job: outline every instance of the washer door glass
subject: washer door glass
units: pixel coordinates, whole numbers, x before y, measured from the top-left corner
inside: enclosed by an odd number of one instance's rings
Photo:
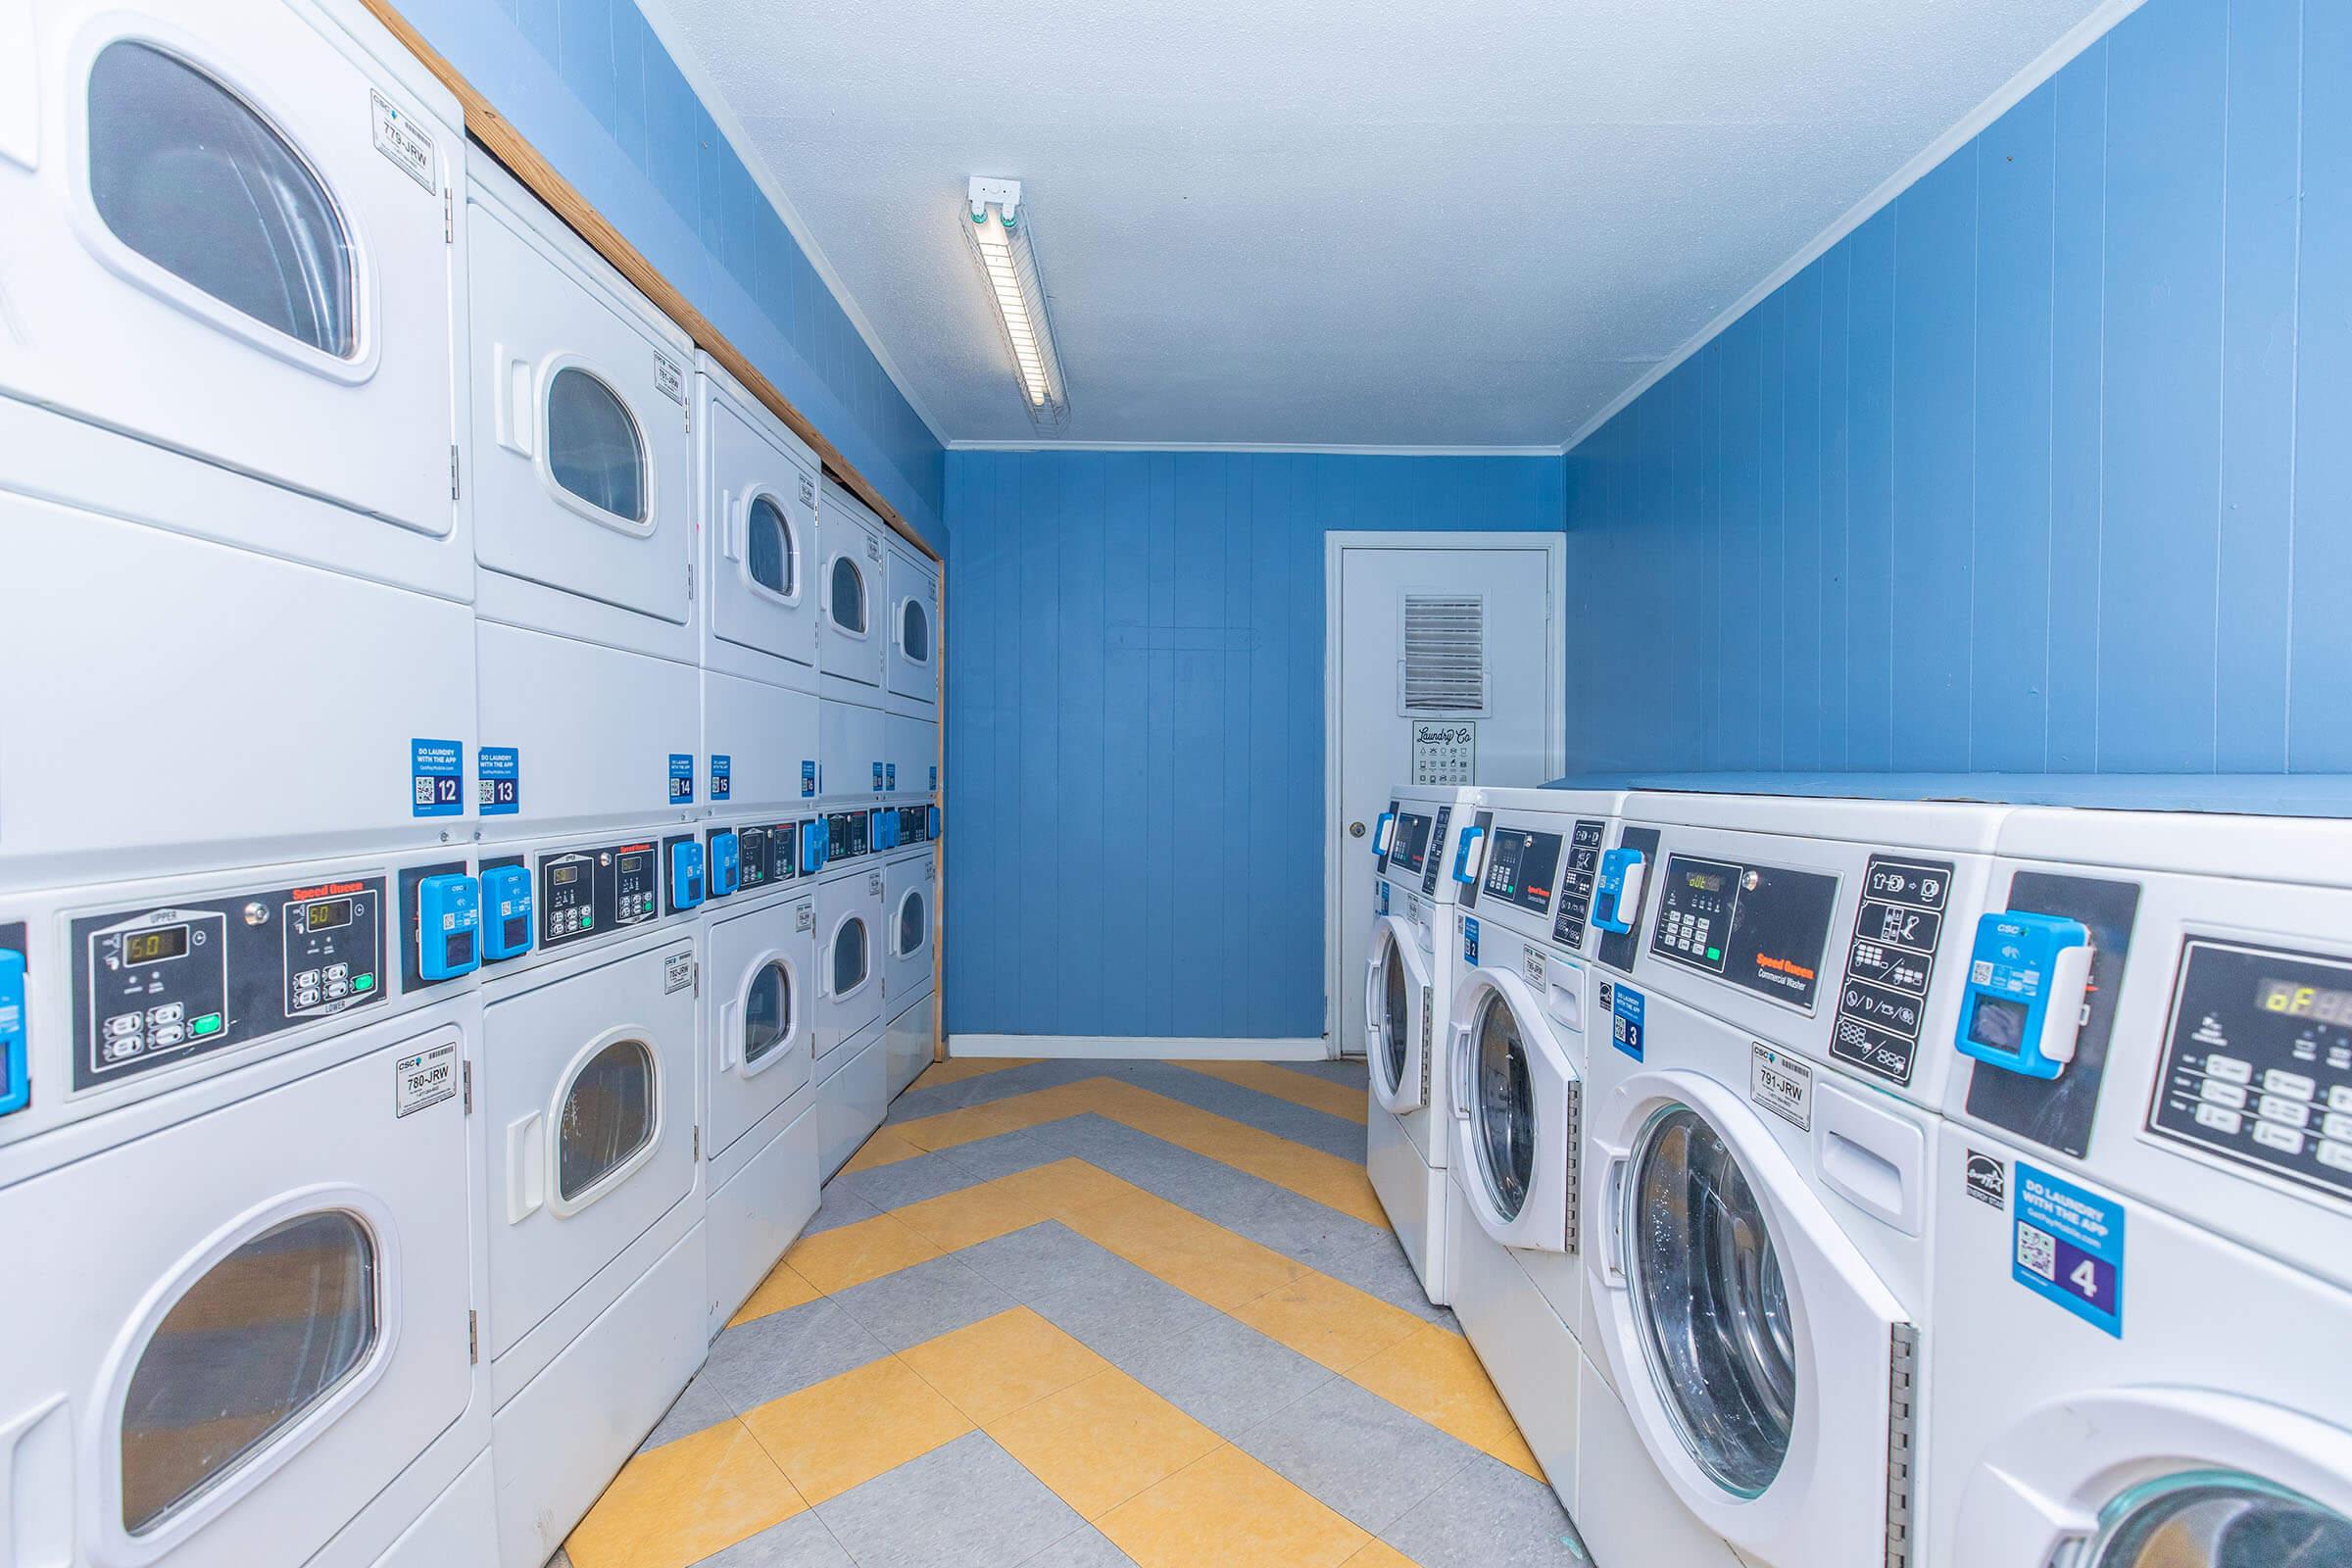
[[[1412,1023],[1410,1016],[1408,989],[1400,952],[1393,936],[1386,945],[1383,985],[1382,1043],[1386,1080],[1392,1089],[1401,1089]]]
[[[1524,1205],[1532,1178],[1537,1124],[1526,1048],[1516,1017],[1500,993],[1490,991],[1474,1033],[1474,1075],[1473,1111],[1480,1167],[1494,1205],[1501,1220],[1514,1220]]]
[[[195,67],[147,43],[119,39],[98,53],[88,80],[89,193],[98,215],[122,243],[214,299],[321,353],[350,360],[358,345],[354,247],[331,196],[289,143],[240,98]]]
[[[144,1346],[127,1388],[121,1422],[122,1521],[131,1536],[144,1535],[237,1467],[329,1394],[364,1361],[378,1338],[375,1246],[364,1222],[346,1210],[308,1212],[270,1227],[220,1260],[179,1297]]]
[[[2233,1472],[2202,1471],[2172,1475],[2137,1487],[2116,1498],[2101,1514],[2097,1533],[2080,1561],[2083,1568],[2328,1568],[2352,1562],[2352,1520],[2313,1500],[2252,1476]]]
[[[1678,1104],[1656,1115],[1644,1131],[1634,1164],[1623,1220],[1633,1301],[1649,1369],[1686,1449],[1717,1485],[1743,1498],[1760,1494],[1778,1474],[1789,1445],[1797,1394],[1791,1316],[1777,1256],[1760,1205],[1732,1150],[1701,1115]]]
[[[760,1060],[789,1038],[792,1010],[791,975],[780,961],[770,960],[762,966],[748,988],[744,1007],[743,1056],[747,1064]]]

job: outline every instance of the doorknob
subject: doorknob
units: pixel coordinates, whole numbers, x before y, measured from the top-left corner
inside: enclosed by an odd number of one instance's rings
[[[1361,839],[1366,831],[1365,825],[1360,819],[1349,823],[1348,830],[1350,837]]]

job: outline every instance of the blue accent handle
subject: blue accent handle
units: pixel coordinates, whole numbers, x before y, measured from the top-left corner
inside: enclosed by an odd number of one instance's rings
[[[523,865],[507,865],[484,870],[479,878],[485,917],[482,934],[482,956],[495,962],[518,956],[530,951],[533,943],[533,891],[529,873]],[[510,930],[517,940],[509,942]]]
[[[1386,856],[1390,833],[1396,814],[1393,811],[1384,811],[1377,820],[1373,833],[1371,850],[1374,858],[1379,860]]]
[[[479,944],[480,885],[471,875],[449,873],[422,878],[417,885],[418,935],[418,973],[424,981],[435,983],[458,978],[478,968],[481,956]]]
[[[1459,844],[1452,875],[1456,883],[1469,884],[1476,881],[1478,873],[1467,868],[1472,849],[1485,834],[1486,828],[1474,825],[1465,831]]]
[[[0,1116],[24,1108],[29,1101],[28,1030],[25,1019],[25,966],[24,955],[11,950],[0,952]]]

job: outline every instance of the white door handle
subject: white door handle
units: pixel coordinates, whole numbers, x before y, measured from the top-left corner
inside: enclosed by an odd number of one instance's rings
[[[741,1033],[741,1006],[739,1003],[730,1002],[722,1004],[719,1019],[719,1034],[718,1066],[720,1071],[732,1071],[738,1063],[738,1050]]]
[[[500,445],[525,458],[535,455],[535,412],[532,395],[532,364],[529,358],[502,344],[495,346],[493,358],[494,377],[492,392],[495,410],[495,434]]]
[[[52,1395],[0,1425],[0,1568],[67,1568],[72,1561],[72,1506],[74,1495],[71,1421],[65,1395]]]
[[[545,1162],[542,1150],[543,1115],[533,1111],[510,1124],[507,1130],[507,1176],[509,1224],[518,1224],[545,1203]]]
[[[1604,1280],[1611,1287],[1622,1288],[1626,1282],[1622,1242],[1622,1229],[1618,1215],[1622,1195],[1622,1185],[1628,1156],[1612,1153],[1605,1160],[1599,1194],[1600,1211],[1597,1216],[1600,1232]]]

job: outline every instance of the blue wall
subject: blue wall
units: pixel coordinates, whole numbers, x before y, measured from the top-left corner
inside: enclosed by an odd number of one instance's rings
[[[1577,767],[2087,771],[2341,771],[2352,765],[2352,6],[2327,0],[2154,0],[1578,447],[1567,459],[1571,575],[1591,658],[1571,661],[1570,759]]]
[[[944,552],[944,452],[882,368],[630,0],[404,0],[403,13],[439,51],[803,412],[920,532]]]
[[[956,540],[946,625],[951,875],[947,884],[946,1020],[951,1033],[1299,1038],[1323,1033],[1323,734],[1325,529],[1558,529],[1563,502],[1559,460],[1243,455],[952,452],[948,463],[948,515]]]

